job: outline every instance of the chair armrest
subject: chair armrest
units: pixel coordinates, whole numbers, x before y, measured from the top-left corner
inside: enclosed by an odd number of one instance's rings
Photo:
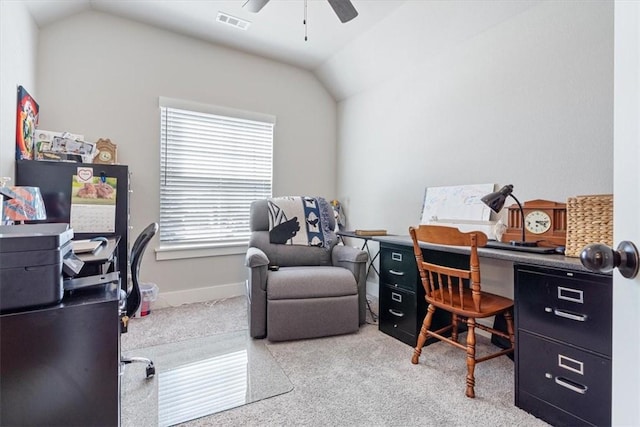
[[[257,248],[253,247],[249,247],[246,254],[245,261],[245,265],[250,268],[258,267],[263,266],[268,266],[269,261],[265,253],[261,250]]]
[[[359,323],[364,324],[366,320],[366,264],[368,260],[368,256],[367,252],[350,246],[336,245],[332,251],[332,265],[345,268],[352,272],[356,280],[359,298]]]
[[[266,294],[267,278],[269,259],[263,251],[254,247],[249,247],[246,254],[245,260],[245,264],[249,269],[246,292],[248,308],[249,328],[250,336],[254,338],[263,338],[266,334],[266,310],[267,301]]]
[[[362,250],[349,246],[340,245],[336,245],[333,249],[332,254],[332,261],[334,266],[342,266],[348,268],[346,264],[351,263],[367,263],[368,257],[366,251]],[[346,263],[345,265],[340,265],[340,263]]]

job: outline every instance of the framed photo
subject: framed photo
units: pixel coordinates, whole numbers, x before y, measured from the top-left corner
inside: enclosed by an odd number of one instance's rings
[[[37,129],[34,141],[34,160],[58,160],[73,161],[91,163],[95,152],[95,143],[84,142],[84,135],[74,134],[66,132],[57,132]],[[67,151],[67,147],[75,146],[83,147],[77,151]],[[60,139],[67,139],[73,141],[69,145],[61,143]]]

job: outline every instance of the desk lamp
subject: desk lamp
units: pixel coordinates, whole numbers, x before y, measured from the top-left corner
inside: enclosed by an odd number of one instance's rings
[[[513,186],[509,184],[504,186],[496,192],[491,193],[481,198],[482,202],[494,212],[497,213],[503,208],[507,197],[510,196],[515,200],[519,208],[521,220],[521,241],[511,241],[510,244],[514,246],[534,247],[537,246],[537,242],[526,242],[525,233],[524,212],[521,204],[517,198],[512,194]]]
[[[6,177],[2,177],[0,180],[0,225],[8,225],[12,223],[4,218],[4,209],[5,199],[8,200],[13,199],[15,194],[5,185],[11,178]]]
[[[8,200],[4,203],[3,216],[4,221],[11,220],[9,221],[20,222],[46,219],[46,211],[42,196],[39,187],[14,186],[10,188],[12,198]]]

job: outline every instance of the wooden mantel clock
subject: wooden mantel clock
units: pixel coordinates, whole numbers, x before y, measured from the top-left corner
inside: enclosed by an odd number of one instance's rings
[[[93,160],[93,163],[104,164],[117,164],[117,145],[111,142],[110,139],[99,139],[96,143],[96,150],[97,152]]]
[[[526,242],[537,242],[539,246],[554,247],[566,245],[566,231],[567,225],[566,204],[550,201],[537,199],[537,200],[526,201],[522,205],[524,216],[525,236]],[[502,242],[521,241],[522,229],[520,212],[517,203],[508,207],[508,221],[507,228],[502,237]]]

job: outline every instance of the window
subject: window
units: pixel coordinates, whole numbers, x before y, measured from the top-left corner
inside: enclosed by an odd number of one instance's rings
[[[249,209],[251,201],[272,196],[272,155],[275,118],[271,116],[164,98],[160,98],[161,122],[160,245],[166,248],[196,248],[223,246],[246,245],[249,237]]]

